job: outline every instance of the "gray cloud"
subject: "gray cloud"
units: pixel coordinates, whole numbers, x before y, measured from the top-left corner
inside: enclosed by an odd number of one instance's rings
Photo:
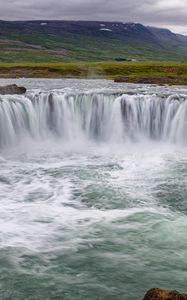
[[[55,19],[72,20],[95,20],[112,21],[135,22],[157,26],[171,28],[172,30],[187,33],[186,18],[187,20],[187,2],[184,0],[0,0],[0,19],[7,20]]]

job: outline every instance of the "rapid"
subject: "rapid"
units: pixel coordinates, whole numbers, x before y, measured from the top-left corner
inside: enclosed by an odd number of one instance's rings
[[[142,299],[145,292],[152,287],[156,287],[186,291],[187,271],[187,217],[187,87],[162,87],[147,85],[137,85],[119,84],[103,80],[49,80],[20,79],[15,82],[28,88],[26,95],[0,96],[0,290],[0,299],[29,300],[106,300],[111,299],[122,300]],[[12,80],[0,80],[0,84],[12,83]]]

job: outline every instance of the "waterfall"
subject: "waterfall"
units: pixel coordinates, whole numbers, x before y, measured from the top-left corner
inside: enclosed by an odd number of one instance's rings
[[[78,141],[82,139],[96,140],[96,141],[120,143],[128,141],[135,142],[145,140],[152,140],[169,142],[179,144],[187,144],[187,98],[184,94],[180,96],[174,95],[166,97],[162,97],[155,95],[124,95],[100,92],[71,93],[61,92],[52,92],[50,93],[43,93],[12,96],[8,95],[4,96],[0,96],[0,148],[10,146],[14,146],[25,138],[30,138],[37,141],[41,141],[46,139],[55,138],[66,141]]]

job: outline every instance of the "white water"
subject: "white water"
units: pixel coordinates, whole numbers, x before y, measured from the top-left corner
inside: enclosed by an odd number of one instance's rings
[[[187,95],[172,95],[164,97],[152,94],[148,95],[141,94],[137,95],[119,94],[110,92],[81,92],[58,92],[32,93],[25,96],[0,96],[0,147],[14,146],[25,138],[30,138],[37,141],[56,138],[70,142],[74,141],[79,142],[87,140],[92,140],[115,143],[122,143],[128,141],[157,140],[179,144],[187,144]]]
[[[17,84],[28,85],[29,89],[26,96],[1,96],[0,109],[0,259],[0,298],[4,300],[57,300],[105,300],[112,299],[121,300],[142,299],[145,291],[152,287],[186,291],[187,249],[186,231],[187,227],[187,133],[186,106],[187,92],[186,88],[117,85],[103,81],[48,81],[24,80]]]

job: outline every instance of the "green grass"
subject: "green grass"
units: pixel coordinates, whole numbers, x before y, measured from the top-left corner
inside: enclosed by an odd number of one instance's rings
[[[174,47],[173,42],[164,41],[164,46],[155,45],[137,38],[135,39],[128,35],[125,39],[120,36],[106,33],[96,35],[76,34],[59,29],[41,28],[41,26],[37,28],[23,27],[21,30],[14,25],[9,24],[10,29],[6,23],[5,27],[0,28],[0,63],[30,63],[52,63],[75,62],[90,62],[115,61],[116,58],[120,57],[128,59],[145,60],[174,61],[187,60],[187,52],[185,47],[179,46]],[[65,49],[65,54],[63,55],[56,53],[59,51]]]
[[[115,61],[120,58],[125,60],[148,61],[187,61],[187,41],[180,40],[178,36],[170,34],[162,34],[157,31],[156,35],[148,31],[144,26],[135,28],[129,28],[125,33],[123,26],[119,31],[105,32],[100,31],[98,26],[77,22],[76,25],[62,23],[64,24],[52,25],[49,21],[47,26],[40,26],[40,23],[33,22],[8,22],[0,21],[0,63],[26,63],[24,64],[32,63],[53,64],[74,63],[78,64],[82,62],[89,64],[89,62],[95,62],[97,67],[91,66],[92,71],[96,69],[95,71],[101,72],[105,71],[113,76],[111,73],[125,74],[123,66],[111,66],[110,62],[107,68],[108,62]],[[131,70],[126,67],[126,72],[132,74],[140,71],[138,70]],[[105,62],[107,66],[98,66],[98,62]],[[80,72],[86,73],[82,66]],[[161,69],[153,71],[160,74]],[[148,70],[144,70],[146,75]],[[67,67],[61,67],[61,70]]]
[[[123,63],[105,62],[102,63],[98,62],[96,63],[1,63],[0,65],[1,75],[3,72],[3,70],[7,72],[12,73],[17,70],[21,72],[30,70],[33,72],[37,71],[39,76],[41,74],[44,72],[50,76],[48,77],[53,77],[53,74],[59,74],[59,76],[64,77],[92,78],[104,78],[113,79],[117,76],[130,76],[134,77],[149,76],[187,76],[187,62],[127,62]]]

